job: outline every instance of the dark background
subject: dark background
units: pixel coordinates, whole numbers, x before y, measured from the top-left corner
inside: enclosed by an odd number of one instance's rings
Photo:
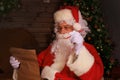
[[[104,20],[107,25],[107,27],[109,31],[110,36],[112,39],[115,46],[115,48],[113,52],[114,57],[118,59],[120,63],[120,0],[102,0],[102,8],[104,16]]]

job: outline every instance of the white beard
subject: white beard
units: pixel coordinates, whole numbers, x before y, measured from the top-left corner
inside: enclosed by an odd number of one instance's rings
[[[51,52],[56,54],[57,52],[56,53],[57,49],[60,49],[61,51],[65,51],[65,49],[70,49],[70,50],[73,49],[74,46],[72,42],[71,44],[70,37],[70,35],[68,34],[58,34],[57,32],[56,36],[58,36],[55,38],[58,38],[54,40],[52,46]],[[66,47],[67,47],[68,48],[66,48]]]

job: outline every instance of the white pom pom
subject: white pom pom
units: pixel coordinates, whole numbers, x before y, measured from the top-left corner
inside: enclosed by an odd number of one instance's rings
[[[81,29],[81,25],[78,23],[74,23],[73,26],[76,31],[82,30]]]

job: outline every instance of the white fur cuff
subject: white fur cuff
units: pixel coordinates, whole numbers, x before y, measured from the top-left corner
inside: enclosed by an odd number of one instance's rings
[[[78,55],[77,59],[74,61],[72,60],[74,59],[73,56],[70,56],[68,60],[67,65],[70,69],[72,71],[78,76],[80,76],[89,71],[89,70],[92,66],[94,63],[94,58],[85,47],[84,45],[81,49],[79,54]]]
[[[48,66],[47,66],[42,70],[41,77],[44,78],[45,78],[49,80],[54,80],[55,76],[55,75],[57,71]]]

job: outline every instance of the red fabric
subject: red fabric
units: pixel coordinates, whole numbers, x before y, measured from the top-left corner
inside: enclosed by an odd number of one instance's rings
[[[81,77],[82,80],[101,80],[101,78],[103,75],[104,71],[104,67],[102,61],[97,52],[95,48],[93,48],[95,47],[89,44],[85,43],[84,44],[89,51],[94,57],[95,58],[95,62],[91,69],[86,73],[83,75]]]
[[[79,14],[78,13],[79,9],[77,7],[73,6],[62,6],[61,9],[70,9],[74,18],[76,21],[77,22],[79,22]]]
[[[55,78],[54,80],[59,80],[57,79],[66,80],[101,80],[101,79],[103,75],[103,69],[104,71],[103,66],[103,65],[101,60],[95,48],[91,45],[90,44],[84,43],[85,46],[94,57],[95,58],[95,62],[91,69],[86,73],[81,76],[77,77],[74,73],[73,71],[72,73],[66,65],[63,70],[59,73],[56,73]],[[46,50],[42,51],[38,56],[38,61],[41,68],[42,66],[42,68],[46,66],[49,66],[53,63],[54,55],[50,53],[51,47],[50,45]]]

